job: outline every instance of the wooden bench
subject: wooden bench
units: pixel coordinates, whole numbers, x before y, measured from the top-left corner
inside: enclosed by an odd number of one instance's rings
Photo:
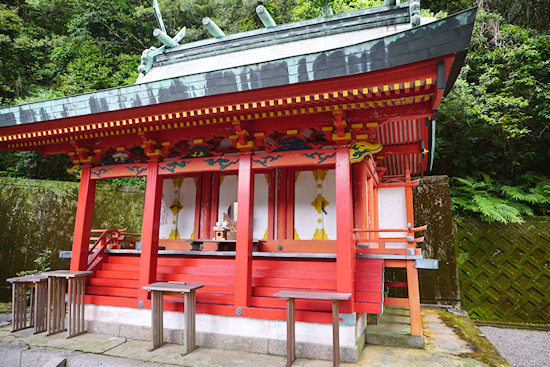
[[[205,286],[198,284],[188,284],[181,282],[157,282],[142,287],[151,292],[152,337],[152,351],[164,344],[163,337],[163,294],[169,294],[173,295],[184,294],[184,329],[183,339],[185,350],[184,355],[190,352],[196,348],[195,322],[196,314],[196,290]]]
[[[287,302],[287,362],[286,366],[290,367],[296,359],[295,346],[295,299],[328,300],[332,301],[332,314],[333,336],[333,366],[339,366],[340,362],[339,343],[339,301],[344,300],[350,300],[352,293],[321,292],[293,291],[281,291],[274,294],[274,297],[286,298]]]

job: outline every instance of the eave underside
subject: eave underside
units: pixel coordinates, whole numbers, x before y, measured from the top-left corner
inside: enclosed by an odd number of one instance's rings
[[[87,158],[98,164],[114,151],[146,146],[166,158],[179,158],[191,147],[199,143],[208,145],[219,154],[234,153],[244,150],[253,151],[269,151],[275,149],[273,142],[286,136],[313,132],[318,135],[316,146],[331,147],[351,144],[357,141],[384,144],[384,149],[378,155],[378,164],[387,168],[388,175],[404,174],[405,160],[409,161],[412,175],[420,175],[426,168],[427,129],[422,127],[426,118],[430,119],[442,98],[446,80],[438,80],[438,64],[440,75],[443,67],[447,79],[453,66],[454,55],[447,56],[373,73],[290,86],[264,89],[263,93],[247,92],[162,104],[120,112],[96,114],[83,118],[63,119],[37,124],[21,125],[13,128],[12,134],[4,135],[0,147],[13,150],[33,150],[46,155],[70,153],[75,164],[85,163]],[[400,136],[411,137],[404,140]]]

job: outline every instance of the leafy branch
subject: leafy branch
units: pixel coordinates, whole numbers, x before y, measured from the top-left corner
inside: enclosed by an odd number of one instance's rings
[[[537,175],[531,172],[521,177],[522,183],[516,186],[503,185],[484,173],[477,173],[472,177],[463,178],[457,177],[451,179],[451,203],[453,212],[457,216],[470,216],[479,217],[484,220],[490,222],[496,221],[504,223],[523,223],[523,216],[545,215],[550,212],[550,178]]]

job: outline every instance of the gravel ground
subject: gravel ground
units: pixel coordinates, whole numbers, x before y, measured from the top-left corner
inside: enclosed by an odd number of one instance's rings
[[[515,367],[539,367],[550,366],[550,332],[520,329],[501,328],[493,327],[478,327],[490,342],[494,345],[504,358],[505,358]]]

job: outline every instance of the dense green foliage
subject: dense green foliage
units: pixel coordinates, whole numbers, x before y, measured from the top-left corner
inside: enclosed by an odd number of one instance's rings
[[[550,177],[550,67],[550,2],[546,0],[524,2],[517,0],[422,0],[422,6],[435,14],[450,14],[476,5],[480,7],[470,51],[463,69],[451,93],[444,100],[439,110],[436,158],[433,173],[451,175],[455,213],[459,215],[478,215],[488,220],[517,221],[521,216],[548,213],[548,188],[540,184]],[[141,52],[150,46],[159,46],[159,42],[151,35],[156,23],[150,0],[88,0],[2,0],[0,6],[0,105],[16,104],[130,84],[137,78]],[[321,7],[331,4],[335,13],[382,5],[382,0],[278,0],[268,1],[246,0],[159,0],[168,34],[174,35],[184,26],[188,27],[184,43],[210,37],[200,22],[204,16],[210,17],[228,34],[259,28],[263,25],[253,10],[259,4],[264,4],[279,24],[321,16]],[[65,156],[44,158],[35,153],[21,152],[0,152],[0,171],[6,176],[71,180],[64,170],[69,161]],[[533,194],[532,189],[547,199],[537,201],[520,199]],[[501,212],[503,203],[515,210]],[[143,181],[131,183],[143,187]],[[113,184],[127,184],[123,179]]]
[[[521,216],[548,214],[548,186],[546,193],[542,192],[542,182],[548,185],[550,154],[550,53],[550,34],[544,29],[536,30],[508,23],[503,16],[480,9],[478,15],[469,53],[464,67],[452,91],[441,105],[438,124],[438,135],[434,173],[446,174],[457,179],[451,180],[455,214],[480,216],[484,219],[504,222],[521,220]],[[534,190],[547,198],[534,201],[518,193],[529,192]],[[476,175],[472,179],[473,172],[484,172]]]

